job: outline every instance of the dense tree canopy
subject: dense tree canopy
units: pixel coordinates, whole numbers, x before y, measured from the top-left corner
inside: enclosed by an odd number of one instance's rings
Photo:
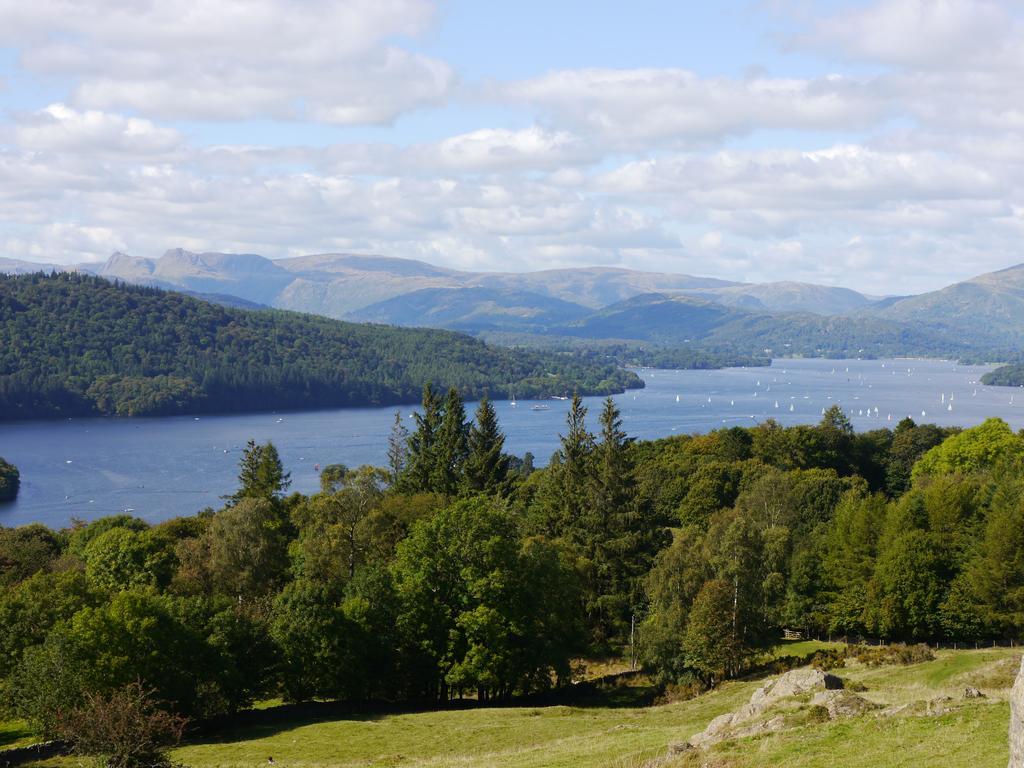
[[[629,439],[614,401],[607,399],[592,426],[582,399],[573,398],[559,449],[545,469],[507,454],[495,411],[485,399],[470,418],[457,391],[427,387],[414,431],[395,430],[391,468],[327,466],[315,495],[287,494],[288,473],[271,445],[249,444],[239,468],[239,486],[222,508],[154,525],[123,514],[54,532],[40,525],[0,530],[0,674],[3,707],[45,735],[65,733],[60,713],[82,713],[129,700],[133,684],[153,693],[138,707],[199,719],[235,711],[260,698],[420,701],[438,705],[460,697],[501,700],[566,684],[577,655],[635,653],[661,682],[688,680],[710,685],[744,672],[784,630],[908,641],[1020,640],[1024,632],[1024,455],[1018,436],[997,420],[963,432],[902,421],[895,431],[854,432],[840,410],[828,411],[819,425],[785,428],[773,422],[641,443]]]
[[[601,395],[643,385],[636,375],[609,362],[554,352],[532,352],[491,347],[459,333],[349,323],[284,311],[255,311],[230,308],[157,289],[125,285],[74,273],[14,276],[0,275],[0,419],[99,414],[124,416],[401,403],[415,401],[423,381],[436,381],[466,396],[508,395],[510,385],[520,397],[548,396],[574,390]]]

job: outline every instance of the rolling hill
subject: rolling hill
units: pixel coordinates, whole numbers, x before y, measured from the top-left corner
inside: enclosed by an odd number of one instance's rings
[[[173,248],[156,260],[115,253],[103,266],[81,265],[65,269],[94,272],[106,278],[184,292],[218,303],[253,309],[261,307],[296,310],[349,321],[451,329],[525,346],[550,347],[549,338],[640,341],[663,345],[700,344],[706,349],[747,354],[844,354],[943,355],[975,360],[1019,360],[1024,342],[1024,264],[981,276],[921,295],[873,298],[845,288],[792,282],[749,284],[681,274],[653,273],[605,267],[498,273],[460,271],[410,259],[346,254],[321,254],[273,260],[254,254],[199,253]],[[0,259],[0,272],[23,273],[34,268],[29,262]]]
[[[553,330],[557,334],[594,339],[612,338],[644,341],[669,346],[688,345],[709,350],[728,350],[743,354],[769,354],[780,357],[793,355],[847,357],[896,355],[959,356],[968,353],[974,348],[969,344],[911,324],[870,317],[831,317],[799,312],[779,313],[753,312],[699,299],[648,293],[605,308],[582,319]]]
[[[351,316],[364,321],[403,326],[418,326],[437,327],[476,333],[493,330],[526,331],[543,333],[548,329],[587,316],[591,311],[582,305],[525,291],[504,291],[482,288],[428,288],[395,297],[363,308]]]
[[[116,253],[96,272],[102,276],[137,283],[216,294],[233,294],[250,301],[281,308],[315,312],[329,317],[365,320],[391,310],[376,305],[426,289],[477,289],[444,296],[453,316],[471,316],[479,312],[476,303],[482,296],[485,303],[498,295],[518,301],[535,296],[537,312],[545,311],[543,299],[555,299],[595,310],[651,291],[673,295],[688,295],[732,306],[765,311],[805,311],[831,315],[868,306],[872,300],[850,289],[786,282],[757,285],[682,274],[646,272],[610,267],[594,267],[515,273],[468,272],[439,267],[417,260],[346,254],[323,254],[272,260],[253,254],[195,253],[173,248],[158,259],[144,259]]]
[[[577,390],[584,394],[605,394],[643,385],[637,375],[592,357],[491,347],[469,336],[447,331],[356,324],[285,311],[247,311],[157,289],[116,283],[92,276],[71,273],[0,276],[0,419],[107,414],[124,416],[395,404],[418,401],[424,383],[456,387],[466,396],[507,395],[510,385],[523,399]]]
[[[943,336],[997,346],[1019,346],[1024,344],[1024,263],[951,285],[940,290],[881,303],[877,306],[864,309],[860,314],[927,326]]]

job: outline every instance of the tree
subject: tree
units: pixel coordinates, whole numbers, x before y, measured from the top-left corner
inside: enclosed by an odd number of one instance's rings
[[[402,420],[401,410],[396,410],[391,431],[389,435],[387,452],[388,466],[390,473],[390,482],[393,487],[397,487],[406,469],[409,459],[409,433]]]
[[[362,466],[355,470],[348,470],[333,485],[334,491],[317,494],[296,509],[294,517],[299,529],[298,539],[291,546],[297,570],[306,578],[322,583],[345,582],[353,577],[358,566],[365,562],[368,545],[362,525],[383,498],[388,476],[387,471],[369,466]]]
[[[593,450],[592,478],[586,514],[573,529],[573,540],[578,542],[589,563],[587,607],[596,642],[602,643],[627,632],[642,598],[641,580],[649,570],[655,554],[670,541],[667,532],[655,523],[651,504],[638,496],[630,439],[623,430],[620,413],[611,397],[605,400],[600,418],[601,436]]]
[[[817,427],[817,431],[821,438],[821,454],[816,465],[820,468],[831,468],[841,475],[846,475],[851,473],[853,469],[853,456],[854,432],[851,422],[839,406],[834,405],[827,409]]]
[[[300,701],[314,697],[337,698],[346,692],[345,678],[351,672],[354,660],[348,657],[347,639],[348,629],[340,603],[340,592],[337,587],[301,579],[289,583],[274,601],[271,634],[281,654],[283,686],[287,700]]]
[[[89,695],[105,696],[134,682],[141,682],[171,709],[181,714],[204,714],[206,696],[215,686],[218,669],[203,636],[173,613],[173,603],[166,598],[144,592],[119,592],[103,605],[82,608],[68,621],[56,625],[42,644],[27,650],[10,678],[10,701],[13,711],[26,719],[45,736],[56,736],[61,714],[82,706]]]
[[[414,413],[416,429],[409,437],[407,461],[399,485],[400,489],[405,492],[428,492],[434,490],[433,479],[437,459],[436,455],[443,414],[443,406],[439,396],[429,382],[424,386],[422,398],[422,413]]]
[[[915,482],[928,475],[958,472],[964,474],[993,470],[999,463],[1024,459],[1024,436],[1013,432],[1003,420],[991,417],[980,425],[963,431],[946,439],[939,445],[927,451],[913,467],[911,479]]]
[[[821,575],[825,600],[829,605],[830,631],[846,634],[859,634],[865,631],[865,615],[868,584],[874,575],[879,546],[879,540],[887,511],[885,498],[880,494],[866,496],[859,492],[851,491],[845,494],[837,507],[832,521],[826,528],[822,545]]]
[[[170,548],[172,542],[164,540],[149,530],[139,532],[126,528],[112,528],[90,541],[84,552],[86,574],[94,587],[100,590],[111,592],[143,586],[165,586],[170,581],[173,567],[173,553]]]
[[[208,532],[209,542],[210,567],[215,587],[225,594],[250,597],[269,593],[281,583],[287,566],[287,541],[282,516],[272,502],[264,498],[247,497],[226,508],[214,516]]]
[[[53,531],[38,523],[17,528],[0,528],[0,585],[10,585],[15,584],[52,565],[61,553],[61,543]]]
[[[645,580],[645,587],[649,607],[648,614],[641,627],[641,653],[645,666],[654,670],[662,682],[676,682],[689,671],[685,658],[685,637],[691,608],[704,583],[714,576],[703,549],[703,532],[693,527],[677,530],[673,543],[657,555],[653,565]]]
[[[982,537],[964,571],[958,585],[965,602],[974,607],[974,620],[983,622],[988,633],[1004,638],[1019,638],[1024,630],[1024,484],[1015,478],[1004,478],[996,488],[986,520]],[[947,605],[947,612],[956,606]]]
[[[537,494],[535,508],[531,514],[541,532],[553,538],[564,536],[572,540],[587,516],[589,496],[594,437],[586,428],[586,409],[579,394],[574,394],[567,417],[567,433],[560,437],[560,447],[555,453],[544,475],[544,480]]]
[[[258,446],[254,440],[249,440],[240,461],[239,490],[229,498],[232,502],[236,503],[246,498],[273,500],[279,500],[290,485],[290,473],[285,472],[276,448],[271,442]]]
[[[489,399],[485,396],[479,403],[473,424],[469,428],[467,439],[468,454],[466,458],[463,485],[466,493],[470,494],[483,493],[489,495],[503,495],[507,492],[510,466],[510,457],[503,452],[505,438],[499,427],[495,410]]]
[[[727,582],[732,590],[731,616],[734,639],[737,648],[752,649],[764,647],[772,640],[768,605],[765,599],[765,585],[770,565],[767,561],[763,531],[746,514],[731,510],[722,513],[712,521],[706,542],[709,552],[709,558],[717,579]]]
[[[0,625],[5,629],[0,634],[0,678],[6,678],[19,663],[26,649],[42,644],[55,626],[72,618],[80,609],[99,604],[99,597],[91,588],[84,574],[75,570],[54,573],[40,572],[15,586],[0,592]]]
[[[450,388],[447,395],[440,426],[437,435],[436,449],[431,477],[431,490],[452,498],[457,495],[462,484],[462,477],[467,454],[467,437],[468,429],[463,401],[456,389]]]
[[[944,439],[957,430],[944,429],[932,424],[918,425],[908,417],[899,422],[894,432],[885,467],[885,489],[890,497],[898,497],[910,487],[911,473],[914,465],[926,452],[942,443]]]
[[[927,640],[938,636],[942,624],[940,609],[948,591],[948,584],[943,581],[941,561],[932,538],[926,531],[908,530],[886,543],[877,563],[875,577],[869,588],[869,627],[884,637],[898,640],[911,641]]]
[[[321,471],[320,478],[320,488],[321,492],[326,494],[335,493],[344,483],[345,477],[349,471],[348,467],[342,464],[329,464]]]
[[[684,643],[686,665],[696,671],[710,687],[722,680],[737,675],[754,650],[743,642],[735,621],[735,596],[734,585],[724,579],[713,579],[704,583],[694,601],[687,625]]]
[[[522,544],[515,519],[503,504],[481,496],[454,504],[415,524],[408,538],[399,544],[392,571],[400,605],[399,628],[404,639],[406,679],[410,691],[445,701],[465,689],[475,689],[481,700],[549,687],[552,675],[565,676],[570,652],[578,647],[573,641],[578,622],[573,616],[579,601],[572,587],[574,575],[550,544],[537,540]]]

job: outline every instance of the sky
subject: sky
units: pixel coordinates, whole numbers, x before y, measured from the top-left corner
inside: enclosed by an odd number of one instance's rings
[[[793,280],[846,286],[871,294],[917,293],[1024,260],[1024,2],[976,0],[823,1],[494,0],[0,0],[0,257],[61,264],[102,261],[115,251],[156,258],[169,248],[258,253],[271,258],[337,251],[407,257],[455,268],[509,271],[601,265],[758,281]]]

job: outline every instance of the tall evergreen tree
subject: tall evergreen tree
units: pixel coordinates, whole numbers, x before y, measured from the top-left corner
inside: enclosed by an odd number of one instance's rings
[[[461,484],[464,467],[467,457],[468,426],[465,415],[465,408],[461,397],[455,388],[450,388],[445,401],[440,427],[438,431],[436,451],[431,476],[431,490],[449,496],[456,496]]]
[[[463,486],[465,491],[470,494],[482,493],[502,495],[507,492],[510,461],[510,457],[503,453],[505,437],[500,429],[494,407],[485,395],[476,410],[474,422],[469,429],[467,440],[468,454],[466,459]]]
[[[424,387],[422,401],[422,413],[415,413],[416,431],[409,436],[407,459],[399,485],[403,491],[412,493],[432,491],[432,477],[436,459],[436,454],[443,413],[442,401],[429,382]]]
[[[592,571],[589,587],[588,606],[596,640],[601,642],[625,634],[642,598],[642,578],[649,571],[656,553],[668,543],[668,533],[653,520],[653,505],[640,499],[630,445],[632,441],[622,428],[621,414],[611,396],[605,400],[600,418],[601,438],[595,447],[587,522],[577,530],[577,537],[582,540]]]
[[[581,528],[585,525],[588,507],[588,494],[595,437],[586,428],[587,409],[578,393],[574,393],[567,417],[567,434],[561,437],[561,445],[556,454],[556,467],[555,476],[559,498],[555,516],[559,534],[567,534],[572,539],[576,539]]]
[[[254,440],[249,440],[239,464],[240,468],[239,478],[240,488],[229,498],[234,504],[244,498],[255,498],[273,500],[279,499],[291,484],[290,473],[285,472],[276,447],[270,441],[263,445],[257,445]]]
[[[401,410],[396,410],[391,432],[388,439],[388,449],[387,454],[391,485],[397,487],[409,460],[409,433],[402,420]]]

